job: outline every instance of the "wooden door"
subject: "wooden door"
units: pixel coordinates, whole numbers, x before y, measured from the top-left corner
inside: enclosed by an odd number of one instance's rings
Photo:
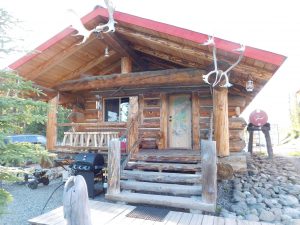
[[[190,149],[191,147],[191,96],[187,94],[182,94],[178,95],[169,95],[169,119],[168,128],[169,144],[169,148],[177,148]]]

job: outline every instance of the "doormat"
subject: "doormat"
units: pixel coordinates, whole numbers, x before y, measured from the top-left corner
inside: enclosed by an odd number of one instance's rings
[[[137,206],[134,210],[127,214],[126,217],[136,218],[141,219],[149,220],[162,222],[166,216],[169,212],[169,209],[151,207],[143,206]]]

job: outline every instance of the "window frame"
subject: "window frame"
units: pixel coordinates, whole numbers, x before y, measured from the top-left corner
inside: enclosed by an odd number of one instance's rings
[[[121,112],[121,106],[120,108],[121,103],[121,99],[126,98],[128,98],[128,103],[129,105],[129,101],[130,97],[106,97],[108,98],[103,98],[103,122],[106,123],[127,123],[128,119],[128,118],[127,116],[127,121],[120,121],[121,117],[120,118]],[[105,102],[106,100],[110,100],[112,99],[117,99],[119,100],[118,111],[118,121],[106,121],[106,106]],[[129,111],[129,107],[128,105],[128,109]]]

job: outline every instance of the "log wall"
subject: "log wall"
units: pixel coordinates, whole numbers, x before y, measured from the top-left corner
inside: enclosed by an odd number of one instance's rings
[[[166,128],[168,123],[167,104],[167,94],[163,93],[150,93],[148,94],[139,94],[139,115],[140,119],[139,130],[139,138],[141,138],[140,148],[149,149],[163,149],[167,148],[167,130]],[[76,126],[75,131],[98,131],[107,130],[125,132],[126,128],[126,123],[110,123],[104,122],[102,110],[96,110],[96,97],[91,96],[85,100],[85,109],[75,109],[75,111],[79,111],[84,115],[83,120],[81,117],[79,121],[72,121],[77,122],[84,123],[84,126]],[[230,151],[233,152],[241,151],[245,146],[244,133],[244,129],[246,126],[246,121],[242,118],[232,118],[233,116],[237,116],[237,107],[243,108],[245,105],[245,99],[241,97],[229,96],[228,102],[229,122],[229,129]],[[199,107],[199,114],[200,140],[208,138],[210,118],[210,113],[213,107],[211,97],[199,95],[198,102],[193,105]],[[195,92],[193,96],[195,97]]]

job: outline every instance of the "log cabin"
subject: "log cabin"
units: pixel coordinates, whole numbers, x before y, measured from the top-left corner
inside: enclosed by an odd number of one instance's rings
[[[126,142],[127,158],[120,168],[118,156],[107,163],[121,173],[108,172],[115,175],[110,184],[115,189],[108,191],[107,198],[119,201],[163,205],[194,210],[214,211],[216,200],[216,159],[214,153],[207,158],[199,155],[208,150],[203,150],[199,140],[207,139],[211,129],[214,130],[214,139],[216,143],[216,154],[221,160],[243,150],[246,144],[243,133],[247,122],[239,115],[272,77],[285,60],[285,56],[247,46],[241,61],[230,73],[229,80],[234,86],[227,88],[211,88],[201,77],[211,71],[214,65],[213,51],[211,46],[200,45],[208,40],[208,35],[116,11],[114,17],[117,22],[115,33],[92,34],[85,43],[78,45],[82,37],[72,35],[77,32],[70,26],[35,49],[37,54],[27,55],[8,66],[23,77],[34,82],[36,86],[45,92],[47,100],[51,106],[48,114],[47,131],[47,149],[51,151],[83,151],[89,149],[107,152],[109,140],[121,136]],[[234,51],[240,44],[214,37],[220,68],[225,70],[236,61],[239,55]],[[81,20],[89,31],[100,24],[104,24],[108,17],[105,8],[96,8]],[[69,123],[58,124],[56,120],[57,104],[72,109]],[[58,126],[70,126],[61,145],[56,145],[56,131]],[[246,82],[251,78],[254,84],[254,89],[251,93],[246,90]],[[230,159],[230,163],[234,164],[235,159]],[[210,129],[213,116],[213,128]]]

